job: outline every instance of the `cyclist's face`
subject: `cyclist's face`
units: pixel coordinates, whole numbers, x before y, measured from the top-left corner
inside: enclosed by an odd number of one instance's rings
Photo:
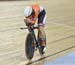
[[[27,18],[31,19],[32,17],[32,15],[29,16],[25,18]]]

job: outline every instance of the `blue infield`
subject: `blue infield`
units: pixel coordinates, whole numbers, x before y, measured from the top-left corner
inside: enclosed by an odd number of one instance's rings
[[[43,64],[44,65],[75,65],[75,53],[71,52],[73,53],[70,53],[65,56],[55,59],[54,61]]]

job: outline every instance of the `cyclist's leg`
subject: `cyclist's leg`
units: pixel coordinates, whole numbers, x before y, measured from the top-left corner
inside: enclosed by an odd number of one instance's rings
[[[41,46],[46,46],[46,35],[44,30],[44,26],[39,26],[38,33],[39,42]]]
[[[44,9],[43,11],[41,11],[38,17],[38,27],[39,27],[38,31],[38,35],[40,46],[44,49],[46,45],[46,35],[44,30],[46,18],[46,13]]]

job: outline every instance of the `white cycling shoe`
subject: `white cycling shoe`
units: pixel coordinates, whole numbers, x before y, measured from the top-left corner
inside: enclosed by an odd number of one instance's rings
[[[45,53],[46,49],[46,47],[45,46],[41,46],[39,50],[40,54],[43,55]]]

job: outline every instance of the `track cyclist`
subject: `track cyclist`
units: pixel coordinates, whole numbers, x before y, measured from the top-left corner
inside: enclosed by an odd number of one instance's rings
[[[24,12],[24,18],[25,16],[24,21],[27,26],[29,26],[34,25],[37,21],[38,29],[38,39],[39,45],[41,49],[40,50],[42,53],[43,55],[45,53],[46,45],[46,36],[44,28],[45,27],[46,19],[46,13],[45,9],[41,6],[37,4],[32,4],[34,5],[27,6],[25,7]]]

